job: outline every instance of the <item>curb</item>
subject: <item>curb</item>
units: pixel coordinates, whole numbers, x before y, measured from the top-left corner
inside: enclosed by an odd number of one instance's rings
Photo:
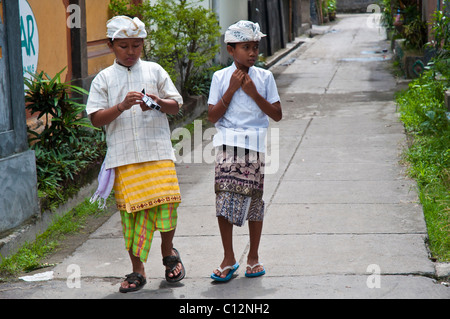
[[[450,263],[442,263],[439,262],[435,263],[435,274],[437,278],[443,278],[450,277]]]

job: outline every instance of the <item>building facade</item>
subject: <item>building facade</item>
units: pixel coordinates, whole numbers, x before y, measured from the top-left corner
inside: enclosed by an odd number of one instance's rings
[[[25,117],[25,106],[23,88],[21,42],[18,35],[21,31],[21,26],[19,14],[19,1],[0,1],[0,234],[19,225],[39,212],[37,193],[37,185],[35,155],[28,147]]]

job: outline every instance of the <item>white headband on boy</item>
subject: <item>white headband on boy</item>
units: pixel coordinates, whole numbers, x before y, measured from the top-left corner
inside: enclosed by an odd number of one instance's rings
[[[132,19],[132,18],[125,16],[117,16],[110,19],[107,23],[107,37],[113,40],[117,38],[147,38],[147,33],[145,29],[145,25],[140,19],[136,17]]]
[[[267,36],[260,31],[260,27],[258,23],[251,22],[251,21],[242,20],[234,24],[229,27],[225,34],[224,42],[227,43],[253,42],[260,42],[261,38]]]

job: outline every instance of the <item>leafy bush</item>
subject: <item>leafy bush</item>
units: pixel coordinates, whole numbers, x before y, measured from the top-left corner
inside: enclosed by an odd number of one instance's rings
[[[431,24],[434,40],[431,41],[431,45],[437,50],[450,50],[450,21],[449,17],[445,13],[445,8],[441,11],[436,11],[433,15],[433,20]]]
[[[29,141],[40,144],[44,149],[49,150],[56,148],[62,143],[74,144],[77,140],[80,127],[87,127],[92,128],[92,126],[87,118],[80,116],[86,107],[76,102],[71,96],[70,93],[87,94],[89,93],[82,88],[61,82],[61,74],[65,68],[52,78],[43,72],[36,74],[31,74],[34,80],[24,79],[28,89],[25,96],[26,108],[30,110],[31,114],[38,113],[38,119],[45,117],[45,127],[41,133],[29,130],[29,133],[36,136]]]
[[[389,30],[393,29],[394,27],[394,14],[393,10],[394,6],[393,0],[378,0],[378,3],[381,7],[381,22],[384,27]]]
[[[330,13],[336,12],[337,8],[337,1],[335,0],[328,0],[327,6],[329,14]]]
[[[169,73],[173,81],[178,84],[182,95],[186,96],[192,92],[193,79],[198,78],[204,70],[209,68],[209,63],[219,51],[217,40],[220,35],[220,27],[215,13],[198,5],[198,1],[178,0],[159,0],[153,5],[148,1],[138,5],[129,4],[129,0],[111,0],[110,7],[115,15],[139,16],[146,25],[148,35],[143,54],[145,59],[157,62]]]
[[[61,74],[64,69],[52,78],[43,72],[33,75],[33,80],[25,79],[25,83],[28,88],[25,99],[27,109],[33,114],[37,113],[39,118],[45,118],[44,127],[41,132],[29,130],[29,141],[31,149],[35,151],[36,159],[38,186],[38,193],[41,200],[41,208],[46,209],[56,206],[75,193],[82,183],[86,181],[86,171],[100,163],[105,155],[105,141],[102,131],[93,127],[87,118],[82,116],[86,105],[78,103],[72,94],[77,93],[82,95],[87,93],[84,89],[61,81]]]
[[[421,77],[411,82],[408,90],[398,95],[397,102],[400,107],[400,116],[406,127],[409,132],[414,132],[418,134],[437,134],[448,129],[448,121],[446,115],[446,109],[444,101],[444,96],[445,82],[436,80],[433,70],[425,71]]]
[[[406,41],[406,47],[413,49],[422,49],[427,41],[427,23],[418,15],[408,24],[404,26],[404,30],[403,33],[405,37]]]

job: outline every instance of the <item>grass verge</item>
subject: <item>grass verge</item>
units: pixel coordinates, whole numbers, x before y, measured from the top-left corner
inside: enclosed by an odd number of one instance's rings
[[[5,280],[12,278],[22,273],[54,265],[43,262],[47,257],[57,251],[61,246],[61,242],[69,235],[84,231],[88,223],[92,220],[111,215],[114,210],[110,209],[99,209],[97,203],[91,204],[88,197],[84,201],[70,211],[61,216],[56,216],[51,224],[46,231],[36,237],[36,240],[32,242],[27,242],[13,255],[1,259],[0,270],[0,279]],[[107,203],[108,207],[115,207],[114,196],[110,196]]]
[[[404,124],[410,141],[408,150],[404,153],[404,158],[409,167],[408,174],[417,181],[420,201],[423,207],[428,233],[428,243],[433,260],[441,262],[450,262],[450,125],[446,113],[443,93],[446,88],[446,82],[436,79],[433,73],[429,71],[424,73],[420,78],[411,82],[408,90],[399,93],[396,98],[400,113],[400,118]]]

